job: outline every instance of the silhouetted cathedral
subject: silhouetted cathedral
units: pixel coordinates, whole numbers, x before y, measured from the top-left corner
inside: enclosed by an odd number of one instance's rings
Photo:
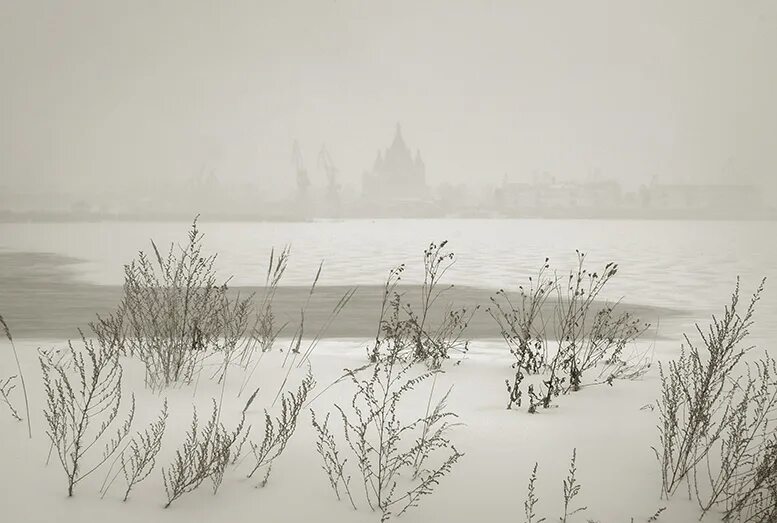
[[[363,191],[365,197],[376,200],[399,199],[403,200],[424,198],[427,194],[427,188],[425,180],[425,164],[421,158],[420,151],[416,152],[415,159],[403,139],[400,127],[397,123],[394,141],[382,154],[379,150],[371,172],[365,172],[363,178]]]

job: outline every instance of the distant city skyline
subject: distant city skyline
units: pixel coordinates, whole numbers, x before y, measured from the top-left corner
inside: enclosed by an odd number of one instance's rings
[[[733,179],[775,191],[777,155],[777,72],[773,51],[777,46],[777,4],[763,0],[744,3],[691,0],[676,4],[603,0],[567,4],[504,2],[453,4],[446,2],[236,2],[218,6],[203,2],[136,2],[117,10],[118,3],[77,0],[70,2],[5,2],[0,5],[0,97],[3,115],[0,125],[0,185],[11,190],[33,191],[43,187],[58,193],[126,191],[137,197],[161,185],[186,183],[205,169],[229,186],[258,185],[267,194],[286,195],[295,185],[290,145],[297,139],[308,165],[313,185],[324,185],[327,179],[314,163],[324,143],[335,161],[343,190],[359,188],[363,172],[400,121],[406,141],[423,151],[428,184],[497,185],[507,175],[526,178],[542,172],[577,181],[596,175],[635,189],[654,178],[681,183],[724,183]]]

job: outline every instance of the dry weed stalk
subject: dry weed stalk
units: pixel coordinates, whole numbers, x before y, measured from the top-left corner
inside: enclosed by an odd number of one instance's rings
[[[13,404],[10,397],[11,392],[15,389],[16,385],[14,382],[18,377],[14,375],[0,381],[0,399],[8,408],[12,417],[19,422],[23,421]]]
[[[567,523],[570,517],[578,513],[586,511],[587,507],[579,507],[575,508],[573,505],[575,498],[579,495],[582,488],[576,478],[576,448],[573,451],[568,472],[562,483],[563,503],[563,515],[558,518],[559,522],[563,523]],[[536,494],[536,486],[538,463],[535,463],[530,476],[527,489],[527,497],[524,503],[524,513],[526,523],[542,523],[548,519],[544,517],[538,519],[535,510],[539,500]]]
[[[287,370],[272,402],[273,407],[281,397],[293,369],[299,369],[304,365],[309,363],[309,359],[328,329],[348,304],[358,290],[356,287],[348,289],[332,309],[316,333],[306,341],[307,345],[303,351],[303,343],[305,339],[305,317],[307,309],[314,294],[323,268],[323,260],[319,266],[305,302],[300,311],[300,319],[293,336],[290,340],[289,345],[282,364]]]
[[[118,352],[99,346],[95,348],[93,340],[87,340],[82,333],[83,349],[77,351],[72,342],[68,342],[72,370],[55,362],[48,353],[41,353],[40,360],[47,401],[44,413],[48,427],[47,434],[66,474],[68,486],[68,496],[72,496],[75,485],[96,471],[115,453],[129,432],[135,409],[134,395],[127,416],[110,438],[103,444],[104,437],[118,417],[121,400],[121,386],[122,370],[118,360]],[[102,455],[92,464],[85,464],[85,460],[95,445],[103,445]]]
[[[2,315],[0,315],[0,325],[2,325],[5,335],[11,345],[15,360],[16,363],[18,376],[21,384],[25,403],[25,408],[28,430],[28,436],[31,440],[32,436],[31,425],[28,396],[25,382],[17,350],[10,329]],[[12,412],[16,413],[16,411],[7,399],[7,394],[2,394]],[[9,393],[13,387],[10,389],[2,388]],[[16,416],[18,420],[18,413]],[[9,378],[9,381],[13,378]]]
[[[250,332],[250,338],[241,351],[239,357],[239,365],[245,369],[249,367],[257,350],[260,355],[270,351],[278,337],[287,324],[276,326],[276,319],[273,310],[273,303],[280,282],[286,270],[290,254],[290,246],[285,246],[276,257],[275,248],[271,249],[263,296],[256,310],[256,316]]]
[[[323,460],[322,468],[326,473],[331,486],[335,493],[339,502],[341,500],[340,489],[340,483],[347,495],[354,510],[358,510],[350,490],[351,476],[346,474],[345,470],[345,466],[348,461],[348,457],[342,457],[338,449],[335,438],[328,425],[331,413],[327,413],[323,424],[319,424],[315,416],[315,412],[311,410],[312,424],[318,435],[318,440],[316,445],[317,451]]]
[[[514,405],[521,406],[524,391],[519,388],[527,375],[542,374],[542,383],[529,385],[526,392],[529,397],[529,412],[536,412],[538,407],[548,408],[555,396],[578,390],[583,386],[583,373],[596,368],[600,369],[595,383],[611,383],[616,379],[637,379],[646,373],[652,362],[646,351],[625,354],[625,349],[650,327],[627,312],[619,312],[617,303],[597,307],[597,299],[607,284],[617,273],[618,266],[612,262],[605,265],[602,271],[591,272],[585,268],[585,254],[577,251],[578,266],[564,278],[549,273],[549,259],[546,258],[536,277],[530,277],[528,288],[519,285],[519,300],[514,302],[503,289],[498,291],[488,311],[500,327],[501,334],[516,360],[513,366],[515,373],[513,380],[506,380],[508,395],[507,409]],[[543,310],[553,296],[553,332],[549,333],[549,324]],[[556,338],[554,350],[549,350],[551,333]]]
[[[98,318],[95,329],[100,340],[117,346],[126,354],[139,357],[146,365],[146,383],[150,388],[161,389],[179,383],[190,383],[194,378],[204,358],[213,353],[222,353],[227,362],[234,357],[247,329],[251,310],[251,297],[230,299],[227,283],[217,284],[214,266],[217,255],[204,255],[201,246],[203,235],[199,230],[195,219],[189,232],[187,245],[180,247],[171,246],[165,256],[152,240],[153,256],[140,251],[136,260],[125,266],[124,294],[116,312],[105,318]]]
[[[258,445],[251,441],[250,444],[254,458],[254,463],[248,475],[250,479],[260,470],[264,469],[265,473],[261,485],[265,485],[269,477],[273,463],[283,452],[296,429],[299,416],[309,394],[315,386],[315,380],[312,373],[308,372],[295,393],[289,392],[281,397],[281,414],[273,419],[265,409],[265,422],[263,439]]]
[[[453,288],[453,284],[442,285],[441,280],[456,261],[454,254],[446,250],[447,240],[438,244],[432,243],[424,251],[424,278],[421,288],[420,304],[417,312],[397,289],[405,268],[404,264],[391,270],[385,284],[380,316],[375,341],[368,349],[370,361],[375,362],[390,354],[401,356],[404,360],[423,363],[430,369],[438,369],[453,353],[466,354],[470,343],[462,337],[469,323],[479,307],[454,309],[448,304],[441,312],[443,317],[434,325],[431,317],[438,301],[445,293]]]
[[[398,409],[417,386],[434,376],[437,371],[426,371],[414,377],[408,377],[414,364],[402,360],[396,351],[385,356],[372,366],[372,371],[367,378],[361,379],[353,372],[348,374],[355,389],[349,409],[335,404],[343,424],[344,438],[362,480],[365,500],[370,508],[381,512],[384,521],[395,515],[401,515],[410,508],[417,506],[423,496],[431,494],[443,477],[447,475],[462,455],[448,439],[447,432],[453,425],[448,421],[457,416],[445,409],[446,394],[433,409],[428,409],[427,414],[409,422],[400,418]],[[314,412],[313,419],[319,438],[317,449],[322,458],[330,484],[339,498],[339,484],[343,486],[351,501],[355,505],[349,486],[351,477],[344,471],[348,460],[338,452],[337,440],[328,424],[328,415],[323,424],[318,424]],[[448,451],[447,456],[433,466],[426,463],[439,451]]]
[[[168,409],[166,399],[159,417],[154,421],[142,432],[137,433],[130,442],[126,456],[124,451],[121,455],[121,470],[125,478],[127,486],[124,493],[123,501],[127,501],[130,493],[134,487],[148,477],[156,466],[156,458],[161,448],[168,417]]]
[[[701,343],[695,343],[685,334],[685,344],[678,359],[660,367],[662,390],[657,406],[659,417],[659,448],[653,448],[661,466],[663,496],[668,497],[676,493],[683,483],[687,484],[688,495],[696,497],[703,515],[714,508],[722,508],[726,521],[764,522],[773,520],[777,503],[777,467],[775,462],[777,399],[777,364],[768,354],[751,361],[750,355],[755,347],[744,342],[753,323],[755,307],[763,291],[765,280],[758,286],[744,312],[740,314],[740,286],[739,279],[721,319],[715,316],[706,331],[697,325],[696,329]]]
[[[536,492],[536,486],[538,463],[535,462],[529,480],[527,490],[527,497],[524,503],[524,514],[526,519],[526,523],[540,523],[545,522],[546,518],[537,519],[536,508],[536,506],[539,501]]]
[[[515,304],[502,288],[491,299],[492,305],[487,311],[499,326],[501,335],[516,360],[512,368],[531,374],[536,374],[540,372],[548,358],[547,321],[543,315],[543,308],[558,284],[558,277],[549,273],[549,258],[546,259],[536,276],[530,276],[528,288],[519,285],[519,301]]]
[[[201,427],[195,407],[191,424],[181,448],[177,449],[173,463],[162,469],[163,480],[167,501],[163,508],[168,508],[171,504],[182,496],[200,487],[205,481],[210,480],[215,494],[221,485],[227,466],[235,464],[242,452],[242,448],[250,433],[250,426],[245,429],[245,413],[254,397],[253,395],[242,411],[240,420],[235,429],[230,432],[220,421],[221,409],[214,398],[210,419]]]

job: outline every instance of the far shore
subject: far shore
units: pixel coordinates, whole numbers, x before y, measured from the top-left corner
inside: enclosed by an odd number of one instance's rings
[[[390,211],[365,213],[310,215],[302,213],[281,212],[273,214],[258,214],[247,212],[209,212],[206,220],[211,222],[290,223],[341,220],[462,219],[525,220],[604,220],[627,221],[700,221],[767,222],[777,221],[777,209],[765,208],[754,208],[744,212],[733,212],[729,209],[712,208],[708,209],[672,209],[659,211],[636,207],[613,210],[594,208],[569,209],[562,208],[525,209],[502,212],[494,210],[472,209],[453,212],[433,212],[414,214],[397,214]],[[122,213],[47,211],[27,211],[21,212],[0,210],[0,223],[88,223],[119,222],[190,223],[194,214],[187,212],[162,213],[158,212],[134,212]]]

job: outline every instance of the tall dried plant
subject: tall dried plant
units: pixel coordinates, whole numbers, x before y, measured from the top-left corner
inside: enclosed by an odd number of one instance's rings
[[[409,509],[418,505],[423,497],[432,494],[435,488],[462,456],[448,438],[449,420],[457,416],[445,408],[446,394],[434,408],[428,409],[426,415],[407,421],[400,416],[400,406],[412,401],[410,394],[422,383],[433,377],[437,371],[427,371],[412,377],[413,364],[402,360],[399,353],[393,351],[371,366],[370,375],[361,380],[353,371],[349,376],[355,390],[349,407],[335,406],[342,421],[344,442],[354,462],[362,481],[365,501],[372,510],[379,510],[384,521],[395,515],[401,515]],[[322,458],[330,484],[339,498],[341,485],[355,506],[350,487],[350,475],[345,470],[347,459],[339,450],[338,439],[330,429],[327,416],[323,424],[318,423],[313,412],[314,427],[319,435],[318,451]],[[436,455],[440,453],[448,454],[440,460]]]
[[[68,496],[72,496],[76,485],[97,470],[111,458],[129,432],[135,409],[134,394],[132,398],[130,409],[123,419],[118,418],[122,395],[121,391],[122,369],[116,351],[96,346],[81,333],[82,349],[76,349],[72,342],[68,342],[71,366],[67,367],[55,361],[49,353],[41,353],[40,359],[46,396],[45,418],[48,426],[47,435],[66,475]],[[103,447],[102,455],[88,462],[96,447]],[[114,422],[120,423],[117,429],[112,429]]]
[[[205,423],[201,425],[195,407],[191,424],[182,445],[176,450],[173,462],[161,470],[167,501],[163,508],[167,508],[182,496],[195,490],[208,480],[212,483],[214,495],[217,492],[223,480],[227,467],[235,464],[250,433],[250,427],[245,427],[245,413],[254,397],[253,395],[242,411],[240,420],[233,431],[228,430],[220,420],[221,409],[215,399],[213,401],[211,415]]]
[[[158,417],[142,432],[137,433],[128,446],[127,451],[121,453],[121,469],[126,482],[126,488],[124,492],[123,501],[127,501],[130,493],[135,487],[149,476],[156,466],[156,458],[160,450],[167,423],[168,415],[167,401],[165,400],[162,410]]]
[[[389,353],[401,356],[404,360],[423,363],[430,369],[440,369],[444,361],[455,354],[466,355],[470,342],[462,337],[479,306],[455,308],[448,304],[438,308],[438,301],[453,288],[453,284],[441,284],[443,278],[455,262],[454,253],[446,250],[447,240],[438,244],[432,242],[423,254],[424,279],[420,289],[420,298],[417,310],[397,289],[406,266],[402,265],[390,270],[385,286],[376,338],[367,351],[371,361],[375,362]],[[435,314],[441,316],[437,321],[432,320]]]
[[[18,377],[14,375],[0,381],[0,401],[6,404],[12,417],[19,422],[23,421],[23,419],[19,414],[10,397],[12,392],[17,387],[14,382]]]
[[[576,477],[577,472],[576,461],[576,449],[573,450],[567,475],[562,481],[563,507],[563,513],[557,520],[562,523],[567,523],[572,516],[587,510],[586,506],[575,507],[574,504],[582,489],[582,487]],[[538,463],[535,463],[532,470],[528,483],[526,500],[524,502],[524,515],[526,523],[541,523],[547,520],[546,516],[538,519],[536,512],[536,507],[540,500],[537,496],[536,487],[538,467]]]
[[[251,311],[251,297],[229,297],[227,282],[218,284],[214,267],[217,255],[205,255],[202,251],[202,235],[195,219],[189,232],[187,244],[181,247],[171,246],[166,255],[162,254],[154,242],[152,257],[141,251],[136,260],[125,266],[125,280],[122,300],[116,314],[103,319],[98,318],[98,335],[104,339],[115,340],[125,354],[139,357],[145,363],[147,387],[161,389],[176,384],[192,382],[206,356],[220,352],[228,362],[238,353],[238,346],[248,328]]]
[[[703,515],[715,508],[723,509],[726,521],[764,522],[773,520],[777,503],[777,469],[774,465],[777,427],[777,364],[768,354],[753,359],[754,346],[746,343],[753,321],[755,307],[763,292],[765,279],[760,284],[743,311],[740,302],[740,286],[739,279],[721,318],[714,315],[707,329],[695,326],[700,343],[684,335],[685,343],[678,358],[660,367],[661,393],[657,403],[659,418],[659,446],[654,449],[661,468],[662,494],[668,498],[686,484],[689,497],[695,496]]]
[[[542,375],[541,383],[531,383],[526,391],[529,401],[529,412],[535,412],[538,407],[548,408],[556,396],[581,389],[585,372],[598,369],[597,383],[611,383],[616,379],[635,379],[646,373],[652,362],[646,351],[627,353],[626,348],[634,343],[650,326],[628,312],[620,312],[618,302],[600,305],[598,301],[601,293],[618,271],[618,265],[610,262],[600,271],[591,272],[585,266],[585,254],[577,251],[577,266],[564,278],[549,272],[550,265],[547,257],[535,278],[530,276],[528,287],[520,286],[518,301],[512,300],[504,289],[497,292],[488,311],[499,326],[501,334],[515,360],[513,381],[506,380],[508,395],[508,408],[521,404],[524,392],[521,387],[526,375]],[[552,317],[548,318],[546,303],[552,306]]]
[[[265,410],[264,414],[265,422],[262,440],[259,444],[249,441],[254,459],[248,474],[249,478],[253,478],[258,471],[265,471],[260,485],[264,486],[267,482],[274,462],[284,451],[288,443],[295,432],[300,414],[309,394],[315,386],[315,380],[312,373],[308,372],[296,391],[283,394],[281,400],[281,410],[280,415],[274,418]]]
[[[29,401],[25,382],[16,346],[9,327],[1,314],[0,317],[0,325],[2,325],[5,335],[11,346],[14,356],[19,380],[21,384],[24,397],[26,418],[29,438],[32,439],[31,423],[29,405]],[[8,405],[14,413],[15,411],[11,405],[8,401]],[[3,396],[7,399],[7,395],[5,393]],[[3,389],[6,390],[10,393],[10,389]],[[18,418],[18,413],[16,417]]]
[[[256,313],[248,341],[240,352],[239,364],[245,369],[249,367],[257,350],[261,355],[270,351],[286,324],[278,325],[273,309],[273,302],[279,286],[287,267],[290,254],[290,246],[285,246],[276,257],[275,248],[271,249],[267,272],[265,278],[265,285],[261,300],[256,308]]]

